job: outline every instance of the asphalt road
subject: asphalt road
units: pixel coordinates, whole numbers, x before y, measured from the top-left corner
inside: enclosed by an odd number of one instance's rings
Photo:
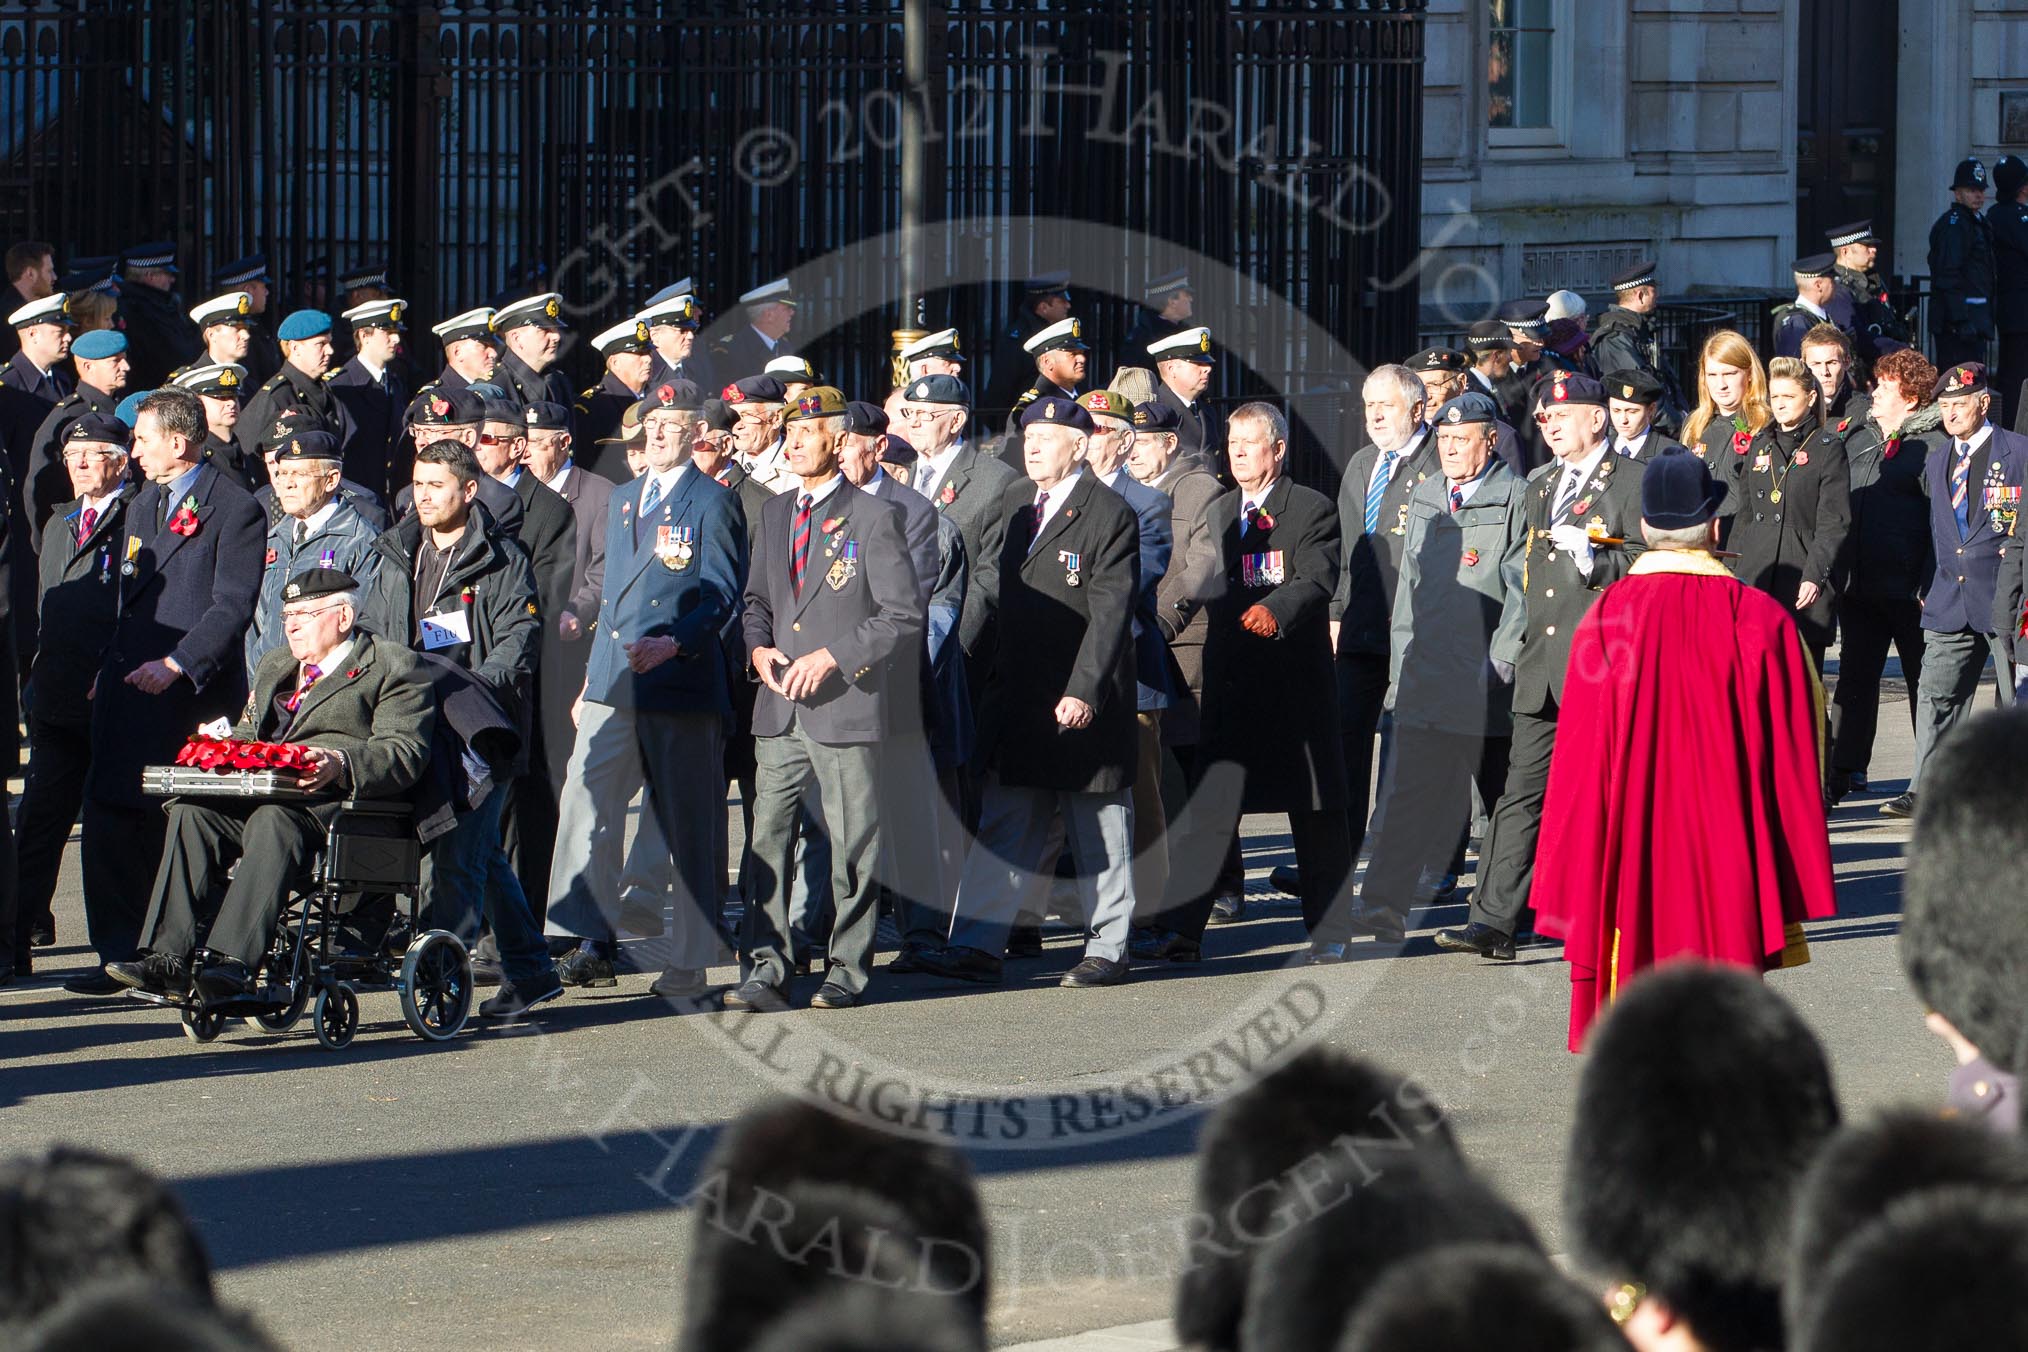
[[[470,1031],[446,1047],[426,1046],[404,1028],[392,994],[366,996],[361,1037],[346,1053],[324,1052],[304,1026],[280,1038],[237,1025],[208,1048],[187,1043],[170,1015],[128,1001],[69,997],[54,981],[86,962],[74,856],[59,892],[60,947],[37,954],[44,980],[0,992],[0,1146],[15,1152],[67,1141],[131,1154],[173,1180],[206,1237],[227,1299],[252,1307],[291,1348],[533,1348],[585,1341],[616,1348],[668,1347],[675,1331],[693,1216],[681,1205],[721,1125],[767,1094],[791,1086],[955,1124],[977,1166],[994,1225],[993,1332],[1008,1343],[1164,1316],[1191,1194],[1197,1114],[1183,1106],[1130,1124],[1137,1103],[1208,1098],[1300,1033],[1415,1073],[1445,1102],[1472,1157],[1535,1219],[1554,1249],[1562,1149],[1579,1061],[1565,1052],[1566,975],[1552,948],[1503,967],[1435,951],[1426,931],[1462,920],[1457,904],[1417,914],[1418,937],[1401,956],[1323,969],[1286,966],[1302,939],[1293,902],[1267,894],[1248,923],[1214,930],[1203,967],[1141,974],[1122,988],[1067,992],[1053,981],[1077,956],[1063,936],[991,992],[920,977],[888,979],[861,1009],[757,1019],[671,1012],[633,975],[611,993],[570,995],[526,1032]],[[1912,745],[1900,695],[1883,713],[1873,792],[1849,800],[1832,819],[1841,915],[1810,927],[1813,962],[1771,978],[1823,1035],[1849,1114],[1883,1102],[1939,1100],[1950,1057],[1926,1032],[1895,958],[1899,884],[1907,827],[1875,813],[1906,775]],[[1281,821],[1250,820],[1251,886],[1266,894],[1266,869],[1289,858]]]

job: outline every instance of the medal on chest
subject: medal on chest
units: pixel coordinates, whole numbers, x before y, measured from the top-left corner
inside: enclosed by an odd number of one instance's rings
[[[858,541],[847,539],[839,544],[837,554],[826,576],[826,582],[835,592],[849,583],[856,574],[860,546]]]
[[[1259,553],[1242,555],[1240,560],[1241,586],[1248,588],[1277,587],[1285,581],[1284,551],[1272,550]]]
[[[1065,569],[1065,584],[1070,587],[1077,587],[1081,585],[1081,555],[1078,551],[1058,550],[1058,559]]]
[[[694,528],[689,526],[675,526],[664,524],[657,527],[655,556],[669,571],[681,571],[688,567],[694,556]]]

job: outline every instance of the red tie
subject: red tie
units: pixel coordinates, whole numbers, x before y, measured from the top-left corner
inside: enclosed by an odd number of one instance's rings
[[[812,514],[813,496],[807,493],[799,497],[791,531],[791,576],[793,593],[799,599],[802,591],[810,544],[810,519]]]
[[[77,543],[81,546],[88,540],[92,533],[99,516],[98,510],[87,505],[83,510],[77,539]]]
[[[1453,483],[1449,489],[1450,509],[1455,512],[1461,509],[1464,501],[1460,487]]]

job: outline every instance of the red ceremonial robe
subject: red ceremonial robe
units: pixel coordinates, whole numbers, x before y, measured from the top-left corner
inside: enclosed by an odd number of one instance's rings
[[[1591,1021],[1638,971],[1683,955],[1736,963],[1760,971],[1780,965],[1803,920],[1834,914],[1834,892],[1821,775],[1822,694],[1793,620],[1776,600],[1740,582],[1710,554],[1649,550],[1599,598],[1575,631],[1559,716],[1531,897],[1542,933],[1563,939],[1572,982],[1569,1047],[1576,1052]]]

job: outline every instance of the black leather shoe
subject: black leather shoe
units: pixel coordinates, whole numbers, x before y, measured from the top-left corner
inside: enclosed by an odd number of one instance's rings
[[[1301,878],[1297,866],[1276,866],[1270,871],[1269,880],[1271,885],[1278,890],[1293,896],[1300,895]]]
[[[1398,944],[1406,941],[1405,917],[1383,907],[1360,907],[1350,917],[1350,923],[1354,928],[1371,936],[1380,942]]]
[[[1824,798],[1827,810],[1838,805],[1851,790],[1851,776],[1843,772],[1832,772],[1825,777]]]
[[[1003,979],[1003,961],[988,953],[967,947],[949,947],[923,953],[919,960],[924,971],[936,975],[981,984],[999,984]]]
[[[1895,818],[1909,818],[1914,815],[1916,808],[1916,795],[1912,792],[1905,792],[1879,805],[1879,815]]]
[[[664,970],[650,986],[650,993],[668,999],[696,1000],[705,996],[710,988],[706,980],[706,973],[701,969],[694,969],[671,967]]]
[[[826,981],[812,999],[811,1004],[812,1008],[831,1010],[852,1008],[860,1002],[861,998],[834,981]]]
[[[1347,946],[1341,942],[1322,942],[1312,944],[1304,958],[1306,965],[1334,965],[1347,961]]]
[[[44,923],[32,926],[30,932],[30,946],[36,948],[53,947],[57,941],[53,924]]]
[[[180,957],[150,952],[135,960],[108,964],[105,969],[107,975],[125,987],[155,994],[182,994],[189,989],[188,967]]]
[[[1129,969],[1126,962],[1098,957],[1087,957],[1080,961],[1062,977],[1059,986],[1066,988],[1086,988],[1119,985],[1126,981]]]
[[[1040,957],[1044,952],[1040,926],[1016,926],[1010,931],[1005,954],[1008,960]]]
[[[255,990],[252,974],[245,964],[233,958],[215,958],[205,963],[195,981],[196,993],[206,1001],[214,1003],[249,998]]]
[[[561,997],[564,987],[553,970],[520,986],[504,978],[495,994],[480,1004],[477,1011],[478,1017],[488,1020],[517,1020],[525,1017],[539,1005]]]
[[[783,991],[758,978],[753,978],[726,993],[724,1001],[726,1009],[755,1012],[776,1013],[788,1011],[791,1007]]]
[[[1193,964],[1201,961],[1201,945],[1171,930],[1154,928],[1136,933],[1130,938],[1129,949],[1130,956],[1138,961],[1151,962],[1159,961],[1183,964]]]
[[[562,985],[577,987],[612,987],[617,985],[613,962],[588,940],[556,963],[556,975]]]
[[[1449,951],[1474,953],[1483,958],[1496,961],[1514,961],[1515,945],[1513,936],[1481,922],[1471,922],[1462,928],[1450,928],[1438,930],[1433,939],[1438,947]]]
[[[93,968],[72,977],[63,983],[63,988],[69,993],[100,996],[117,994],[129,988],[99,968]]]
[[[931,950],[920,944],[906,944],[887,965],[885,970],[891,973],[902,974],[921,973],[927,971],[921,960],[924,953]]]
[[[1243,895],[1235,893],[1228,893],[1220,896],[1215,900],[1207,920],[1207,924],[1216,925],[1238,923],[1246,917],[1246,901]]]

